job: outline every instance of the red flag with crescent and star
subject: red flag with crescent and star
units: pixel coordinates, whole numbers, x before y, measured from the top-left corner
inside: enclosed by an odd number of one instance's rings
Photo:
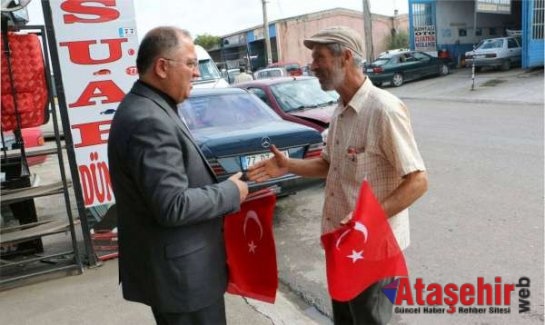
[[[351,219],[348,223],[333,231],[322,235],[321,239],[325,250],[328,287],[329,292],[332,298],[337,301],[348,301],[354,298],[374,283],[385,278],[399,276],[407,276],[408,272],[403,254],[395,238],[382,207],[374,195],[368,182],[364,181],[361,186],[358,198]]]
[[[250,194],[241,206],[241,210],[225,217],[224,222],[224,235],[226,248],[229,277],[227,292],[267,302],[274,303],[278,284],[278,277],[275,246],[272,227],[276,196],[269,190],[263,190]]]

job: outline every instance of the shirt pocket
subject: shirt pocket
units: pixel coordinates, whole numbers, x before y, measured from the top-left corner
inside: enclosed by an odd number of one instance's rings
[[[348,147],[343,157],[344,173],[343,177],[352,180],[356,179],[358,182],[364,179],[367,168],[366,168],[368,157],[367,150],[363,147]]]

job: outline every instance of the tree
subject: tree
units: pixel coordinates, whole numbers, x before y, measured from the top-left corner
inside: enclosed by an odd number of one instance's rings
[[[221,45],[221,39],[219,36],[215,36],[208,34],[204,33],[206,34],[199,35],[195,38],[194,43],[201,46],[205,49],[208,50],[212,49]]]
[[[407,32],[401,31],[402,32],[393,33],[388,37],[386,39],[386,46],[387,50],[394,49],[404,48],[408,48],[409,46],[409,36]]]

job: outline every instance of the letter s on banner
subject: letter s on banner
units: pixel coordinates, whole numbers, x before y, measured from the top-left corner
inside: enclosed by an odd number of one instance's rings
[[[63,11],[78,14],[98,16],[95,18],[85,18],[72,14],[63,15],[64,21],[65,24],[80,23],[102,23],[114,20],[116,20],[120,15],[119,11],[114,8],[106,8],[108,7],[112,7],[116,5],[116,0],[95,0],[91,1],[71,0],[66,0],[60,6]],[[104,5],[95,7],[91,5],[87,5],[86,3],[92,4],[101,3]]]

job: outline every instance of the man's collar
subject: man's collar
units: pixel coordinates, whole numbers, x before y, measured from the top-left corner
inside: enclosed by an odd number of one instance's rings
[[[167,94],[163,91],[151,85],[140,79],[137,82],[155,92],[159,95],[166,101],[168,105],[174,109],[176,109],[177,105],[177,104],[174,99],[173,99]]]
[[[358,104],[364,102],[367,96],[372,85],[371,81],[366,77],[364,81],[360,87],[350,100],[346,106],[347,107],[351,107],[357,114],[361,110],[362,106]]]

